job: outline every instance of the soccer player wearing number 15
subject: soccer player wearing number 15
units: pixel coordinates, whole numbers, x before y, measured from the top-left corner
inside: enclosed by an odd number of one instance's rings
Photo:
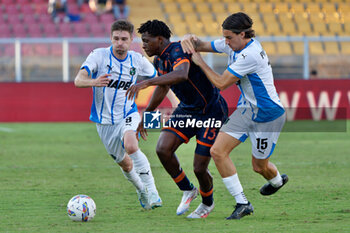
[[[261,195],[271,195],[280,189],[289,180],[286,174],[280,175],[276,166],[268,160],[272,154],[285,121],[285,111],[278,97],[274,84],[272,70],[267,55],[258,41],[254,39],[253,21],[248,15],[240,12],[227,17],[222,25],[224,39],[220,39],[209,42],[204,42],[194,35],[186,35],[181,43],[184,51],[192,54],[192,61],[201,67],[204,72],[213,84],[222,90],[233,84],[237,85],[242,94],[238,102],[237,108],[222,128],[210,152],[226,187],[235,198],[237,204],[235,210],[227,219],[239,219],[254,212],[253,207],[244,196],[243,189],[238,178],[236,169],[229,156],[230,152],[249,137],[252,144],[252,163],[254,171],[262,175],[268,182],[260,190]],[[228,69],[221,75],[212,70],[204,61],[199,53],[200,51],[224,53],[228,54]]]
[[[140,117],[134,99],[128,100],[125,95],[127,89],[136,83],[138,75],[153,77],[156,75],[156,71],[152,64],[143,56],[139,53],[129,50],[132,40],[132,35],[134,27],[131,23],[125,20],[118,20],[111,25],[111,38],[112,46],[105,48],[99,48],[92,51],[83,64],[75,79],[75,85],[82,88],[87,87],[93,87],[93,100],[91,111],[90,120],[96,123],[98,133],[107,151],[115,161],[119,164],[124,175],[136,188],[140,203],[143,208],[148,209],[161,206],[162,202],[159,196],[156,188],[148,159],[138,147],[138,140],[134,134],[140,121]]]

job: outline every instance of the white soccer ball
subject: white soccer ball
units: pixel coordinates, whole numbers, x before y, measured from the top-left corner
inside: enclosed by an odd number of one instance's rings
[[[96,205],[92,198],[86,195],[76,195],[70,199],[67,205],[67,212],[69,217],[74,221],[80,221],[85,222],[89,221],[94,218],[94,217],[96,213]]]

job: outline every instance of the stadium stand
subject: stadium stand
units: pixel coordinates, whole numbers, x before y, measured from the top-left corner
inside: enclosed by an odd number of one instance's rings
[[[345,27],[345,23],[350,23],[350,5],[348,0],[324,0],[320,1],[302,0],[285,1],[281,0],[257,0],[253,1],[235,0],[153,0],[147,1],[136,0],[128,2],[131,9],[130,20],[138,27],[140,23],[149,18],[147,15],[167,21],[178,37],[190,32],[197,32],[202,35],[213,36],[220,36],[220,26],[224,18],[232,12],[244,11],[254,18],[257,35],[305,35],[309,36],[320,35],[349,35],[349,26]],[[47,12],[47,0],[0,0],[0,19],[1,37],[51,37],[55,36],[70,37],[78,37],[99,36],[101,31],[94,28],[90,30],[90,24],[98,25],[104,28],[114,20],[112,13],[99,16],[93,14],[86,3],[79,9],[76,1],[69,0],[69,11],[73,14],[80,14],[81,22],[72,22],[70,26],[63,22],[58,28],[51,20],[50,16]],[[23,23],[23,27],[17,26]],[[54,33],[52,27],[57,32]]]
[[[194,33],[200,36],[221,37],[221,24],[227,16],[234,12],[243,11],[250,15],[254,22],[253,28],[258,36],[350,36],[350,0],[220,0],[133,0],[128,2],[130,9],[130,21],[134,24],[136,29],[144,22],[149,19],[159,19],[167,22],[176,37],[180,37],[187,33]],[[48,13],[47,0],[0,0],[0,38],[24,38],[89,37],[109,37],[109,28],[114,19],[112,12],[97,16],[90,9],[86,2],[79,8],[76,0],[68,0],[69,13],[80,16],[80,21],[54,23]],[[342,41],[338,42],[330,41],[317,42],[313,41],[309,43],[310,56],[329,55],[335,56],[342,55],[350,55],[350,42]],[[270,56],[300,56],[304,54],[304,46],[303,41],[263,42],[264,48]],[[44,57],[51,55],[62,56],[62,45],[52,44],[45,46],[39,46],[23,43],[22,54],[27,57],[37,54]],[[91,44],[84,45],[74,43],[69,45],[70,56],[86,56],[97,44]],[[0,56],[14,57],[14,45],[10,46],[0,46]],[[138,43],[133,49],[143,52]]]
[[[189,26],[188,21],[199,27],[197,30],[200,35],[214,36],[221,36],[220,26],[224,19],[232,12],[243,11],[249,14],[254,20],[254,28],[258,36],[269,36],[273,35],[278,36],[350,36],[350,25],[350,4],[348,0],[338,0],[334,1],[324,0],[320,1],[304,0],[294,0],[290,1],[276,0],[256,0],[252,1],[236,0],[193,0],[187,1],[177,0],[173,1],[169,0],[160,0],[165,17],[177,36],[181,36],[187,33],[194,32],[194,26]],[[314,52],[318,54],[330,51],[335,54],[335,49],[328,50],[334,46],[325,41],[324,45],[312,46]],[[295,44],[288,42],[289,44],[283,53],[290,54],[301,52],[297,49],[293,49]],[[284,43],[276,46],[279,48],[284,48]],[[212,14],[212,22],[207,14]],[[188,26],[181,25],[184,21]],[[181,29],[175,29],[179,24]],[[198,23],[198,17],[202,24]]]

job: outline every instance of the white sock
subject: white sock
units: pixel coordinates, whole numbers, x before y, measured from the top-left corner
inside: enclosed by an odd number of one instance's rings
[[[280,187],[283,183],[282,177],[281,176],[279,172],[277,170],[277,174],[276,177],[273,178],[267,181],[274,187]]]
[[[223,182],[230,193],[235,199],[237,204],[238,203],[243,204],[247,204],[248,202],[244,194],[243,189],[238,177],[238,175],[237,173],[233,175],[228,177],[222,178]]]
[[[134,166],[130,172],[126,172],[121,168],[122,171],[127,180],[131,182],[136,188],[138,190],[144,190],[145,187],[141,180],[139,176],[136,172],[134,168]]]
[[[134,153],[129,155],[133,161],[134,167],[137,173],[146,187],[150,193],[156,193],[158,196],[158,192],[156,188],[154,179],[149,162],[147,158],[143,152],[139,149]]]

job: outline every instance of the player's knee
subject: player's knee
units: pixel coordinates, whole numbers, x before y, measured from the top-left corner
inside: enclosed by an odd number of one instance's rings
[[[256,164],[253,164],[253,168],[254,172],[261,174],[265,171],[266,168],[264,166],[260,166]]]
[[[133,166],[133,164],[131,158],[127,155],[126,155],[123,161],[119,163],[118,163],[124,172],[130,172],[132,170]]]
[[[123,171],[128,172],[130,172],[132,170],[133,166],[133,165],[131,162],[130,164],[126,164],[122,166]]]
[[[224,153],[221,152],[219,148],[213,146],[212,148],[211,146],[210,152],[211,156],[215,162],[216,161],[217,161],[223,158],[224,154]]]
[[[125,143],[124,146],[125,150],[129,155],[134,153],[139,149],[137,144],[131,143]]]
[[[256,173],[262,174],[266,171],[268,170],[268,163],[264,162],[266,161],[261,160],[261,161],[253,159],[252,161],[252,165],[253,169]]]
[[[206,174],[208,173],[208,166],[210,159],[210,157],[206,156],[201,156],[200,159],[195,159],[193,166],[194,173],[195,173],[197,177],[201,177]]]
[[[157,145],[156,150],[156,154],[157,152],[158,157],[163,157],[169,154],[170,152],[169,148],[166,147],[162,145]]]
[[[207,173],[207,167],[206,167],[199,165],[194,165],[194,172],[197,177],[200,176],[202,176]]]

